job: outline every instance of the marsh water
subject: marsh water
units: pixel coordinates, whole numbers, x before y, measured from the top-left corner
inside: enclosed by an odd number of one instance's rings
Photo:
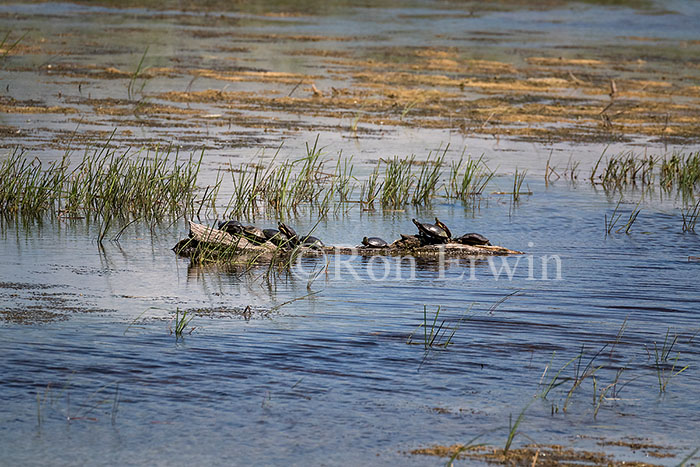
[[[368,211],[351,202],[324,218],[305,208],[284,220],[303,232],[311,229],[329,245],[355,246],[366,234],[392,240],[416,230],[410,220],[439,218],[457,232],[481,232],[493,242],[524,254],[471,261],[385,261],[341,256],[304,259],[288,272],[267,277],[265,265],[247,270],[223,265],[199,265],[170,250],[188,232],[184,219],[128,226],[117,241],[96,242],[98,226],[81,218],[4,219],[0,220],[0,396],[0,451],[5,465],[156,464],[434,465],[446,459],[410,454],[413,450],[473,441],[502,449],[514,421],[523,413],[513,445],[556,445],[604,453],[614,460],[676,465],[699,447],[700,323],[700,238],[682,230],[681,213],[689,199],[657,187],[631,187],[611,193],[585,179],[601,155],[631,150],[661,155],[698,149],[694,140],[646,133],[565,133],[499,135],[508,123],[503,119],[485,133],[489,117],[471,127],[426,124],[439,119],[410,99],[391,115],[369,104],[322,113],[311,100],[277,108],[260,96],[312,94],[311,83],[326,95],[356,79],[354,65],[323,61],[359,51],[363,60],[411,62],[401,51],[456,49],[476,60],[522,64],[531,54],[631,61],[643,56],[651,69],[619,72],[648,81],[676,69],[668,79],[696,86],[699,2],[556,3],[537,10],[506,2],[496,8],[423,2],[354,6],[334,1],[300,8],[277,2],[234,9],[213,2],[198,11],[181,2],[125,8],[103,1],[100,5],[64,3],[6,3],[0,6],[1,28],[28,36],[2,61],[3,145],[8,153],[18,144],[43,162],[101,145],[116,127],[111,144],[120,149],[177,145],[183,154],[205,148],[199,186],[214,185],[220,169],[248,162],[274,161],[299,158],[317,137],[327,159],[352,155],[356,179],[365,180],[381,158],[446,152],[446,164],[463,154],[483,155],[496,173],[479,202],[466,204],[437,196],[430,205]],[[641,211],[630,232],[605,232],[619,199],[624,219],[638,206]],[[171,70],[136,80],[137,100],[128,88],[146,44],[149,67]],[[166,97],[164,92],[202,92],[233,92],[223,102]],[[211,224],[222,217],[232,185],[224,179],[217,213],[207,208],[199,220]],[[515,202],[509,194],[515,169],[527,169],[527,194]],[[577,178],[544,179],[547,160],[562,174],[577,161]],[[185,310],[193,317],[182,336],[174,335],[174,317]],[[265,212],[250,220],[263,227],[276,225],[276,216]],[[691,92],[672,102],[698,108],[698,100]],[[423,333],[443,327],[432,347]],[[595,81],[595,75],[572,71],[578,81]],[[594,369],[578,387],[571,378]]]

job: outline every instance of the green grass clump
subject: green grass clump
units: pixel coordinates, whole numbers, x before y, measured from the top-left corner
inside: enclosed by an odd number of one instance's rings
[[[675,152],[668,156],[640,155],[630,151],[609,157],[607,161],[603,162],[604,153],[592,169],[590,178],[592,183],[600,183],[607,189],[621,189],[638,186],[647,187],[657,186],[668,192],[677,191],[685,195],[694,194],[700,187],[700,151],[688,153],[689,154]]]
[[[469,157],[465,160],[463,155],[458,162],[453,162],[451,166],[449,181],[446,187],[446,193],[448,198],[455,198],[460,200],[466,202],[482,194],[485,187],[494,176],[494,172],[490,170],[484,161],[483,155],[476,159]],[[461,170],[464,166],[464,171]]]
[[[110,226],[116,221],[127,222],[140,219],[150,222],[158,221],[169,215],[179,215],[192,210],[197,177],[201,161],[191,156],[187,159],[180,160],[177,153],[173,156],[170,148],[148,152],[139,151],[132,155],[128,150],[121,153],[109,148],[107,143],[103,148],[85,156],[74,168],[70,168],[70,157],[68,152],[59,160],[44,164],[37,159],[29,159],[25,151],[17,149],[0,163],[0,210],[6,219],[18,217],[39,217],[47,214],[69,217],[84,217],[100,222],[100,242]]]

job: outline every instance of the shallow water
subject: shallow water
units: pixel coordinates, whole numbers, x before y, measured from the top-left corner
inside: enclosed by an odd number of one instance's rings
[[[4,220],[0,228],[0,312],[0,375],[0,445],[6,465],[61,464],[436,464],[440,459],[408,455],[412,449],[467,441],[481,434],[479,441],[502,448],[510,423],[527,407],[515,444],[551,443],[610,453],[617,459],[675,465],[698,445],[700,362],[698,263],[688,258],[700,255],[700,237],[681,231],[680,200],[660,193],[644,194],[641,213],[630,234],[605,235],[604,216],[611,214],[619,198],[583,181],[545,184],[542,175],[548,157],[562,169],[573,156],[586,174],[607,144],[534,143],[456,134],[450,131],[399,128],[357,139],[307,128],[288,134],[247,129],[252,140],[235,149],[215,143],[205,156],[201,184],[212,183],[223,163],[252,160],[257,151],[285,142],[282,157],[293,157],[318,134],[329,155],[354,154],[360,180],[367,175],[380,156],[416,154],[420,158],[450,142],[449,160],[455,160],[465,146],[474,154],[484,153],[498,173],[477,210],[437,198],[432,206],[393,212],[361,212],[357,207],[318,223],[314,232],[328,244],[356,245],[365,234],[392,239],[415,230],[410,219],[439,217],[456,232],[481,232],[497,244],[525,252],[523,256],[440,263],[335,257],[305,260],[289,274],[267,283],[264,267],[244,271],[194,265],[169,250],[186,232],[183,220],[153,228],[137,224],[127,229],[118,243],[95,244],[96,228],[80,220],[22,224]],[[687,24],[698,12],[681,1],[666,7],[687,10],[685,14],[653,15],[638,11],[574,5],[571,10],[486,12],[473,20],[481,31],[505,24],[517,38],[550,25],[535,48],[599,37],[615,24],[615,35],[635,34],[642,25],[656,37],[692,39],[696,34]],[[435,11],[421,8],[335,10],[321,21],[289,19],[288,33],[373,35],[366,42],[416,42],[437,26],[453,39],[465,25],[452,17],[422,17]],[[48,17],[35,16],[37,6],[3,5],[1,9],[43,26],[56,18],[56,29],[68,28],[86,10],[98,20],[104,12],[168,29],[167,22],[150,10],[113,10],[52,3]],[[541,393],[557,371],[582,352],[580,371],[593,358],[597,372],[576,389],[564,413],[570,380],[528,406],[534,395]],[[34,148],[40,158],[51,159],[62,151],[44,145],[62,129],[70,132],[75,125],[48,115],[44,129],[9,140]],[[429,324],[439,306],[439,323],[455,334],[447,348],[424,349],[424,306]],[[660,394],[654,347],[662,348],[667,334],[674,343],[665,375],[687,366]],[[533,193],[514,205],[508,196],[491,193],[511,188],[514,167],[530,169],[527,184]],[[134,140],[166,141],[193,130],[156,130],[146,125]],[[183,339],[171,334],[175,310],[197,310]],[[597,443],[634,438],[668,448],[636,450]],[[296,63],[280,63],[271,53],[256,60],[281,71],[295,71]],[[11,85],[51,89],[57,83],[34,82],[10,73]],[[301,232],[317,224],[315,215],[302,215],[290,221]],[[628,190],[623,207],[626,216],[643,194]],[[248,28],[259,27],[264,18],[235,13]],[[32,127],[22,116],[3,114],[11,126]],[[103,88],[103,97],[124,92],[121,84]],[[690,148],[649,144],[652,151]],[[255,223],[273,226],[276,219],[261,217]],[[667,459],[650,456],[649,451],[675,454]],[[410,24],[394,21],[400,14],[411,15]],[[607,149],[612,152],[630,147],[617,142]],[[574,376],[576,361],[560,374]],[[101,130],[115,122],[89,122]],[[617,368],[625,368],[613,389]],[[218,128],[211,138],[226,138]],[[604,12],[610,23],[597,22]],[[410,27],[416,36],[399,33]],[[512,47],[505,39],[497,47]]]

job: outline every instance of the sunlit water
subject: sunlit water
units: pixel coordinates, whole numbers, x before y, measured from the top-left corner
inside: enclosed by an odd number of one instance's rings
[[[687,259],[700,250],[697,235],[679,233],[677,216],[646,209],[631,234],[605,236],[601,214],[612,210],[605,199],[586,186],[546,188],[534,183],[533,193],[514,208],[500,202],[469,215],[457,206],[438,204],[432,211],[455,229],[481,231],[500,244],[525,251],[527,255],[474,263],[450,264],[443,272],[434,264],[399,267],[361,259],[329,258],[329,268],[309,284],[303,273],[324,265],[321,260],[308,260],[292,277],[278,279],[271,290],[263,278],[264,269],[241,274],[194,268],[168,250],[184,232],[182,224],[172,229],[133,232],[118,245],[109,243],[101,252],[84,228],[49,224],[29,230],[7,227],[3,236],[2,296],[5,307],[38,304],[52,310],[47,294],[67,301],[52,308],[58,311],[73,306],[99,310],[87,313],[65,310],[70,319],[39,325],[3,324],[1,436],[11,463],[57,459],[62,463],[184,463],[205,460],[240,463],[396,463],[424,463],[427,459],[406,457],[401,452],[434,443],[464,442],[483,432],[484,441],[500,445],[506,438],[509,414],[519,414],[535,394],[542,392],[541,375],[549,362],[552,369],[544,382],[584,347],[584,365],[605,343],[609,345],[596,361],[599,387],[612,383],[617,367],[627,367],[619,381],[628,383],[616,401],[605,400],[594,419],[592,379],[576,392],[566,414],[551,415],[552,405],[562,408],[566,392],[559,389],[529,407],[521,430],[534,441],[590,446],[595,441],[575,436],[641,436],[682,449],[693,447],[699,414],[695,400],[698,381],[697,264]],[[316,231],[329,243],[348,243],[348,231],[357,241],[365,232],[383,236],[412,231],[409,211],[385,219],[352,214],[320,224]],[[174,309],[256,307],[261,311],[310,293],[316,294],[287,304],[267,315],[195,317],[191,323],[197,329],[179,340],[169,333]],[[661,346],[668,329],[679,338],[672,352],[680,352],[678,367],[690,365],[660,396],[653,354],[654,342]],[[409,337],[423,321],[424,304],[430,321],[440,305],[439,321],[455,330],[449,349],[424,352],[422,329]],[[542,255],[557,255],[561,260],[561,280],[552,261],[543,281]],[[514,275],[508,280],[501,261],[507,261]],[[119,384],[118,407],[113,402]],[[622,337],[615,339],[624,322]]]
[[[581,181],[574,184],[562,180],[545,187],[542,175],[550,147],[476,139],[450,140],[450,133],[410,130],[373,141],[351,142],[330,138],[329,153],[349,150],[358,154],[358,176],[364,176],[385,152],[424,155],[449,141],[456,146],[449,156],[455,159],[464,145],[477,154],[484,151],[500,172],[511,173],[515,166],[532,170],[526,182],[533,193],[513,205],[509,196],[489,194],[513,185],[509,175],[496,178],[478,210],[439,199],[418,211],[366,213],[355,207],[319,223],[314,233],[330,245],[357,245],[365,234],[393,240],[401,233],[415,233],[411,217],[430,220],[437,215],[456,232],[481,232],[497,244],[525,252],[522,256],[446,264],[397,262],[344,257],[307,259],[290,274],[266,282],[264,266],[247,272],[196,266],[169,250],[187,232],[183,221],[153,228],[136,225],[126,230],[119,242],[97,246],[95,228],[80,220],[23,225],[5,221],[0,230],[0,307],[16,316],[29,310],[53,313],[44,324],[5,319],[0,328],[0,447],[3,464],[239,464],[433,464],[436,459],[406,455],[414,448],[478,440],[502,448],[511,415],[514,419],[527,407],[516,443],[551,443],[596,450],[599,436],[611,441],[633,436],[673,448],[677,458],[655,459],[625,448],[604,448],[622,459],[675,464],[698,445],[700,364],[698,263],[688,258],[700,255],[700,238],[681,231],[680,202],[657,193],[644,196],[639,217],[630,233],[605,234],[604,215],[610,216],[619,198]],[[541,395],[558,370],[582,352],[580,370],[593,358],[598,371],[575,391],[564,413],[570,380],[528,406],[534,395]],[[562,168],[571,154],[582,161],[582,173],[595,163],[603,146],[560,147],[554,161]],[[429,327],[438,308],[444,331],[435,344],[451,339],[449,347],[424,350],[424,309]],[[212,317],[196,314],[182,339],[172,334],[175,310],[210,309]],[[676,338],[660,386],[654,353]],[[216,152],[204,161],[203,181],[210,183],[225,157]],[[318,219],[309,214],[291,222],[302,232],[312,228]],[[626,192],[622,223],[642,195]],[[600,392],[615,380],[617,368],[624,368],[614,392]],[[314,137],[302,133],[290,146],[299,148]],[[261,218],[258,225],[273,226],[275,219]],[[560,374],[571,378],[576,361]],[[251,315],[239,313],[250,304]]]

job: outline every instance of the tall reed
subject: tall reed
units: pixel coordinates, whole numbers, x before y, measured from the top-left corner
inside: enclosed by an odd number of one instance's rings
[[[485,187],[494,176],[494,172],[490,170],[484,161],[483,153],[477,160],[470,157],[464,158],[464,154],[458,161],[451,164],[449,181],[446,187],[446,194],[448,198],[455,198],[465,202],[470,200],[482,194]],[[462,173],[462,167],[464,167],[464,171]]]
[[[196,158],[192,155],[183,161],[177,152],[173,155],[170,147],[152,152],[143,150],[130,155],[128,150],[121,152],[109,148],[107,143],[102,148],[86,154],[74,168],[70,170],[70,156],[67,152],[61,159],[45,164],[36,159],[29,159],[24,150],[15,149],[7,159],[0,161],[0,210],[6,218],[21,216],[39,217],[47,214],[76,217],[87,217],[98,221],[102,226],[99,241],[104,237],[104,233],[113,222],[119,220],[143,219],[150,222],[161,220],[165,215],[180,215],[192,210],[197,177],[202,157]]]

